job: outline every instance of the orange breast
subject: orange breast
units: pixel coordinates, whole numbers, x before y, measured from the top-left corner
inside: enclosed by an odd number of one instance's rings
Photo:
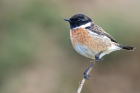
[[[86,46],[92,51],[96,53],[97,52],[98,52],[108,49],[106,48],[112,44],[108,43],[111,41],[107,40],[109,39],[105,40],[101,37],[99,35],[99,37],[96,35],[97,36],[91,35],[90,36],[88,30],[86,30],[83,28],[78,28],[70,31],[70,36],[72,44],[74,48],[76,47],[76,43],[80,44],[78,45],[82,45]]]

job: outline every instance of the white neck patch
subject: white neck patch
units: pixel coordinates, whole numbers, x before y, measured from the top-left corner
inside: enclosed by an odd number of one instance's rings
[[[73,29],[80,28],[84,28],[90,26],[91,26],[91,22],[87,22],[89,23],[82,25],[78,27],[73,28]]]

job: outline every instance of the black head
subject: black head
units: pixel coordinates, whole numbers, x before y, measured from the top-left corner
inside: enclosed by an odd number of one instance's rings
[[[77,14],[73,16],[69,19],[64,19],[65,21],[69,21],[70,25],[71,30],[72,29],[78,27],[82,25],[84,25],[90,22],[92,22],[92,20],[87,16],[83,14]]]

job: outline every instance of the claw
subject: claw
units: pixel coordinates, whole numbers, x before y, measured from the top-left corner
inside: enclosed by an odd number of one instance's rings
[[[95,57],[95,61],[100,61],[105,59],[100,59]]]
[[[88,80],[90,79],[88,78],[92,75],[89,74],[86,74],[84,71],[84,78]]]
[[[102,52],[103,51],[99,52],[99,53],[95,55],[95,61],[100,61],[104,59],[99,58],[99,57]]]
[[[87,73],[92,66],[93,66],[94,62],[94,60],[88,68],[87,68],[83,74],[85,79],[90,80],[89,77],[92,75],[88,74]]]

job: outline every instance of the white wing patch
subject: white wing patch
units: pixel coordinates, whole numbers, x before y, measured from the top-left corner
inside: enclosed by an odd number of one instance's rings
[[[90,31],[89,31],[88,35],[94,37],[92,38],[96,38],[104,41],[107,40],[111,41],[109,38],[103,35],[100,35],[94,32]]]

